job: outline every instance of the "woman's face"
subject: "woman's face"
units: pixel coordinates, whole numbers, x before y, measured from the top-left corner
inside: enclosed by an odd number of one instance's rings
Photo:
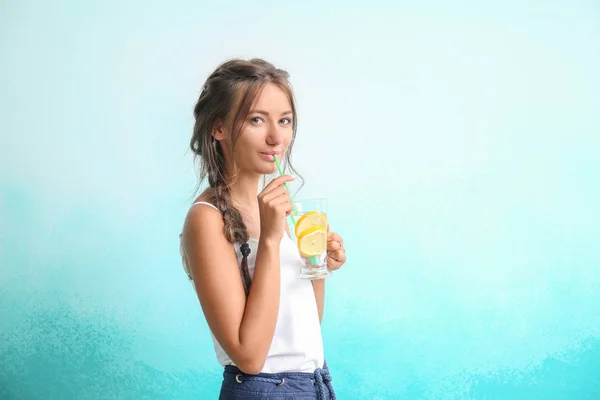
[[[258,95],[244,122],[242,130],[237,140],[233,157],[240,173],[273,174],[276,170],[273,156],[276,155],[281,160],[284,156],[293,137],[293,121],[292,106],[285,92],[273,83],[268,83]],[[229,134],[225,140],[228,155],[230,159],[231,142]]]

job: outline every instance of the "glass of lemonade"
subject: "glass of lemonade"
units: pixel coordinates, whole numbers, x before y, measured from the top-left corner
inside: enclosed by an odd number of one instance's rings
[[[302,260],[301,278],[313,280],[325,278],[333,274],[327,267],[327,237],[328,229],[326,209],[326,199],[313,199],[293,202],[293,210],[290,220],[293,226],[291,230]]]

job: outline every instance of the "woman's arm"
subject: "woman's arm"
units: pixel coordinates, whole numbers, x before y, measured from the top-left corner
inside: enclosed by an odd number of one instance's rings
[[[259,241],[252,285],[247,300],[244,291],[234,246],[223,235],[223,223],[221,214],[209,207],[195,207],[189,211],[182,236],[184,247],[200,303],[210,329],[224,350],[243,373],[257,374],[262,370],[273,338],[278,315],[280,291],[280,241],[267,239]]]
[[[318,310],[319,320],[322,323],[323,314],[324,310],[325,286],[325,279],[320,279],[316,280],[313,280],[312,283]]]
[[[327,261],[328,269],[334,271],[342,267],[346,260],[345,250],[343,246],[343,240],[341,236],[334,232],[328,232],[327,255]],[[322,320],[324,312],[325,288],[325,279],[320,279],[316,280],[313,280],[312,283],[318,310],[319,320],[322,324]]]

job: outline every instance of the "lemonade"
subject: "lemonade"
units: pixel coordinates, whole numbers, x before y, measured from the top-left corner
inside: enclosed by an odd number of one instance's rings
[[[294,235],[302,261],[302,268],[301,277],[307,279],[321,279],[332,274],[327,268],[327,234],[328,230],[327,217],[325,211],[326,207],[326,203],[325,199],[316,199],[304,201],[294,203],[295,209],[292,214],[293,228]]]

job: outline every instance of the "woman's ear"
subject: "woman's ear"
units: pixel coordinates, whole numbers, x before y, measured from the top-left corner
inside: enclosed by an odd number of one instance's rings
[[[220,141],[220,140],[224,140],[226,137],[226,130],[225,126],[222,121],[216,121],[213,126],[211,133],[214,139]]]

